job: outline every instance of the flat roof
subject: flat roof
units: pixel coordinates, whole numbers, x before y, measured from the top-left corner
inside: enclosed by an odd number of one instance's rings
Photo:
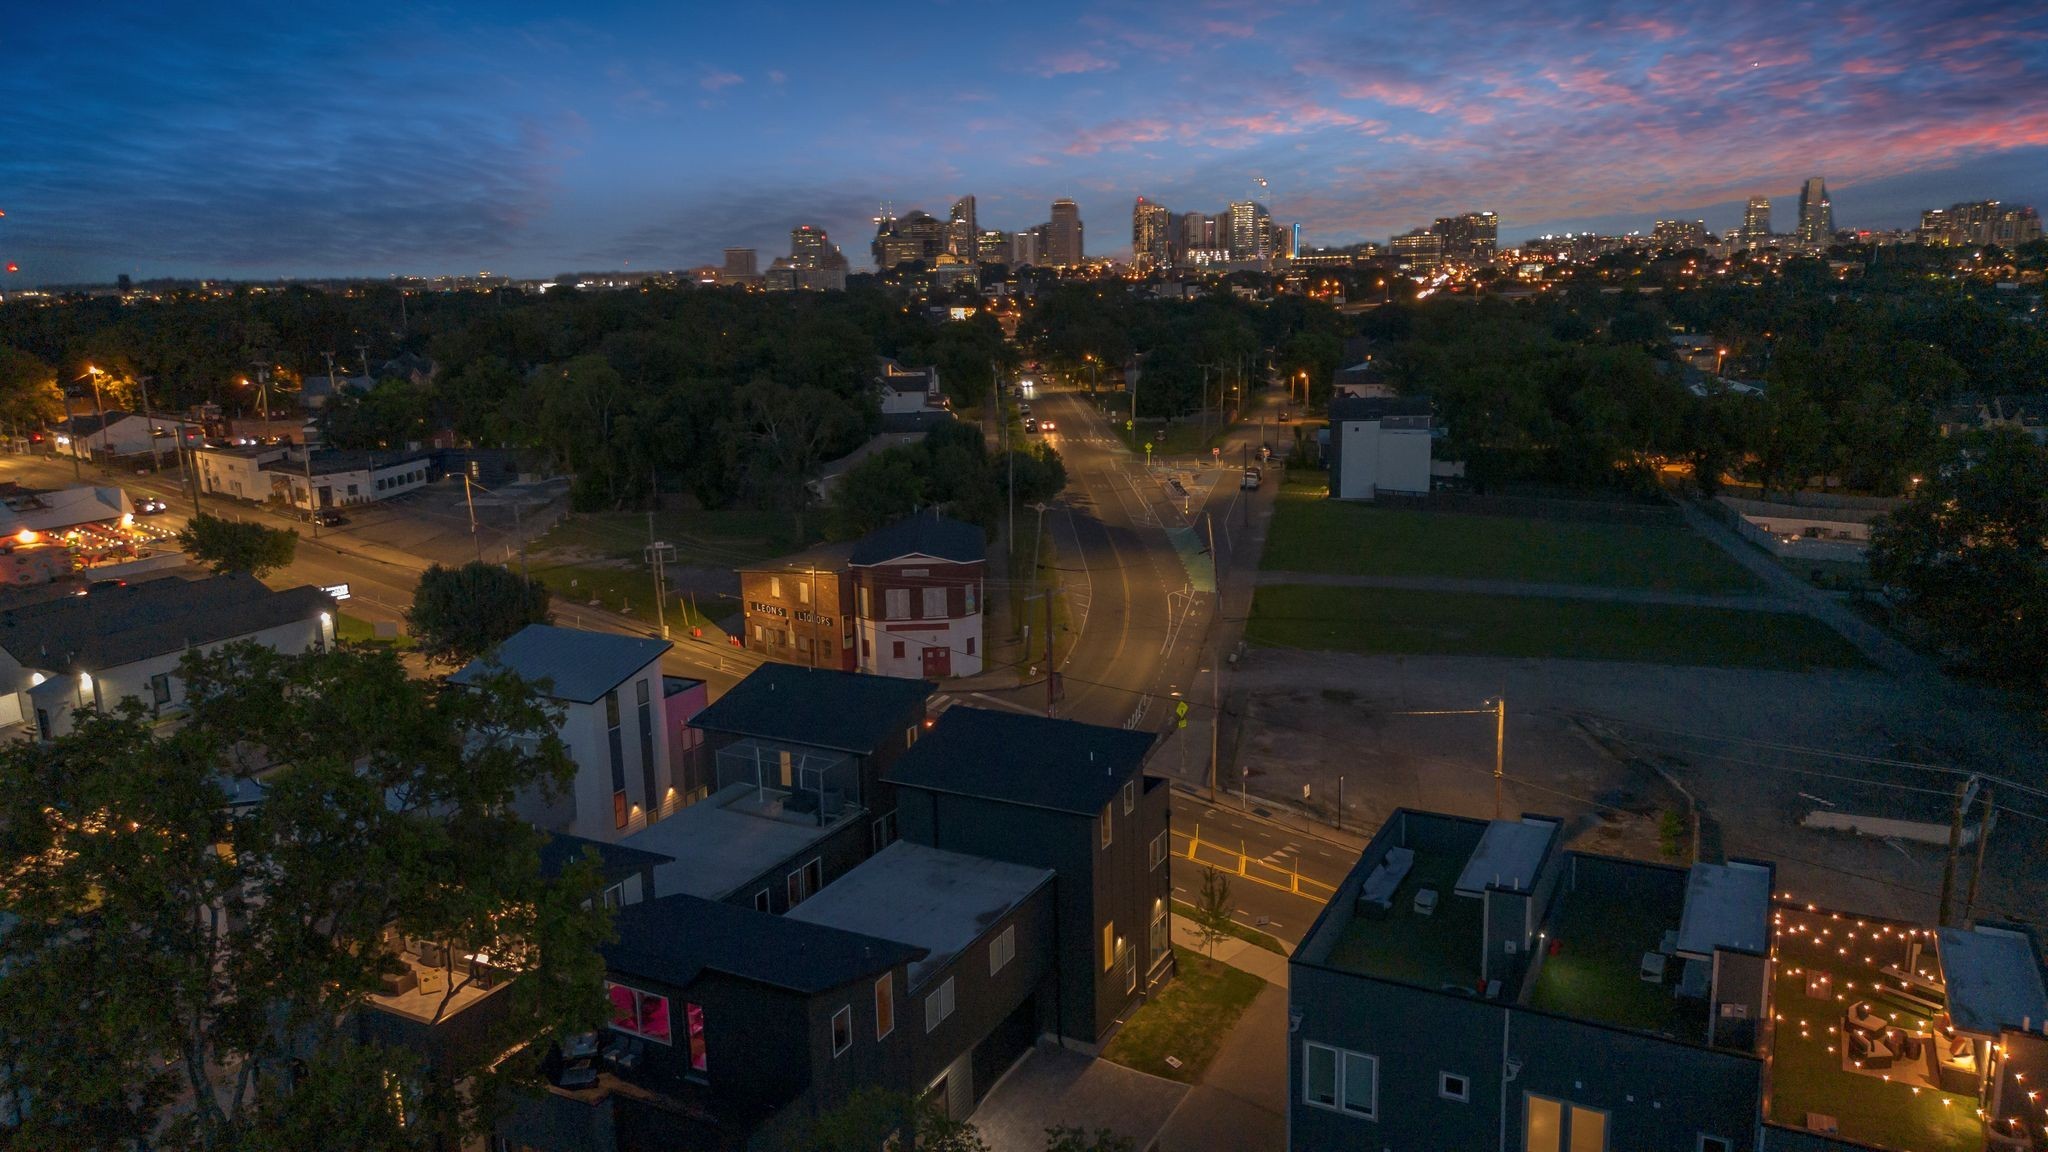
[[[893,765],[886,779],[895,784],[996,800],[1081,815],[1092,815],[1117,794],[1126,781],[1139,774],[1155,738],[1153,733],[1085,724],[1076,721],[956,705],[943,713],[927,733]]]
[[[1460,895],[1479,896],[1492,886],[1526,893],[1533,887],[1537,871],[1560,828],[1559,821],[1525,816],[1518,821],[1494,820],[1489,823],[1459,876],[1455,888]]]
[[[2044,991],[2041,963],[2031,938],[2022,930],[1980,923],[1972,929],[1939,928],[1940,960],[1947,991],[1947,1007],[1957,1028],[1982,1035],[1997,1035],[2004,1027],[2026,1025],[2036,1028],[2048,1026],[2048,991]]]
[[[927,955],[909,966],[909,986],[915,989],[1053,878],[1053,871],[962,854],[899,840],[786,913],[792,918],[899,941],[924,949]]]
[[[904,724],[921,722],[924,703],[937,687],[932,681],[765,662],[689,721],[698,729],[865,755],[872,754],[886,743],[902,740]]]
[[[757,805],[755,785],[737,782],[621,840],[619,845],[669,858],[655,867],[655,885],[658,895],[685,894],[713,900],[726,898],[765,870],[801,852],[827,837],[862,810],[849,804],[840,817],[821,825],[811,816],[779,816]]]
[[[626,906],[613,914],[616,941],[601,948],[610,971],[629,977],[639,974],[686,989],[707,969],[809,995],[827,991],[918,959],[917,949],[901,943],[679,894]]]
[[[533,623],[504,641],[492,654],[474,660],[449,677],[451,683],[469,684],[497,669],[507,670],[532,683],[548,682],[550,698],[592,704],[672,648],[671,641]]]
[[[1736,861],[1725,864],[1697,863],[1690,868],[1676,950],[1708,959],[1717,948],[1762,954],[1769,951],[1773,868],[1764,864]]]

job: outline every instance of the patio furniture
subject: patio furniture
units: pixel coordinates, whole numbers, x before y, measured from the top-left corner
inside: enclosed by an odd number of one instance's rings
[[[1845,1019],[1849,1028],[1872,1034],[1881,1034],[1890,1027],[1890,1022],[1877,1015],[1868,1002],[1860,1002],[1852,1006]]]
[[[1891,1066],[1897,1054],[1881,1039],[1863,1031],[1849,1031],[1847,1035],[1847,1050],[1850,1059],[1863,1069],[1883,1069]]]
[[[418,970],[417,989],[421,995],[441,995],[447,991],[447,972],[440,968],[423,968]]]
[[[1413,909],[1416,914],[1424,917],[1433,915],[1438,903],[1439,894],[1435,889],[1425,888],[1417,891],[1414,898]]]
[[[412,968],[408,966],[401,971],[381,973],[379,977],[380,991],[386,995],[397,995],[413,989],[417,984],[417,978]]]
[[[566,1089],[580,1089],[596,1086],[599,1072],[586,1060],[579,1060],[564,1067],[556,1080],[557,1085]]]
[[[567,1039],[562,1046],[562,1057],[570,1060],[581,1059],[595,1056],[600,1048],[598,1034],[593,1031],[578,1034]]]
[[[1664,977],[1668,958],[1662,952],[1646,952],[1642,955],[1639,971],[1639,978],[1646,982],[1661,983]]]
[[[1374,867],[1360,887],[1356,902],[1358,912],[1370,916],[1384,916],[1391,910],[1396,890],[1414,865],[1414,853],[1412,849],[1397,847],[1389,849],[1379,864]]]

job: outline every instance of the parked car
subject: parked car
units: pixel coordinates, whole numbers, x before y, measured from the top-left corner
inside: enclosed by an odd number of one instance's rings
[[[134,511],[140,515],[155,515],[167,511],[168,506],[165,501],[155,498],[147,498],[134,503]]]
[[[91,581],[80,591],[79,595],[88,596],[127,586],[127,582],[123,579],[99,579]]]
[[[1243,470],[1241,485],[1242,489],[1255,490],[1259,488],[1262,480],[1262,471],[1256,467],[1248,467]]]
[[[1291,421],[1291,412],[1284,410],[1278,415],[1278,422],[1283,423],[1287,423]]]
[[[1023,421],[1025,432],[1034,434],[1039,431],[1039,423],[1035,418],[1026,417]]]
[[[310,522],[322,527],[336,527],[348,522],[347,518],[337,511],[330,509],[322,509],[307,514],[305,518]]]

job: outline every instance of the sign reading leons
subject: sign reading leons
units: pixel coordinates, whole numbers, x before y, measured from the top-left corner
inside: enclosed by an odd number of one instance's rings
[[[322,587],[322,591],[337,601],[345,601],[351,598],[350,585],[346,582]]]

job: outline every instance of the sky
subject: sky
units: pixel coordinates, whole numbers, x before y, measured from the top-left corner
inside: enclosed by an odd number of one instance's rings
[[[1840,227],[1910,227],[1920,209],[1972,198],[2048,203],[2048,5],[2040,0],[1646,3],[1259,2],[1133,2],[685,3],[129,3],[16,5],[0,26],[0,260],[21,266],[0,287],[181,274],[236,278],[680,268],[715,261],[728,244],[785,254],[791,226],[820,224],[863,269],[879,203],[943,214],[957,195],[976,194],[983,228],[1040,224],[1059,195],[1080,202],[1091,254],[1128,253],[1133,198],[1209,213],[1255,192],[1311,246],[1380,239],[1458,210],[1497,211],[1503,243],[1565,230],[1626,231],[1672,215],[1730,227],[1748,195],[1770,195],[1779,231],[1789,230],[1803,178],[1825,177]]]

